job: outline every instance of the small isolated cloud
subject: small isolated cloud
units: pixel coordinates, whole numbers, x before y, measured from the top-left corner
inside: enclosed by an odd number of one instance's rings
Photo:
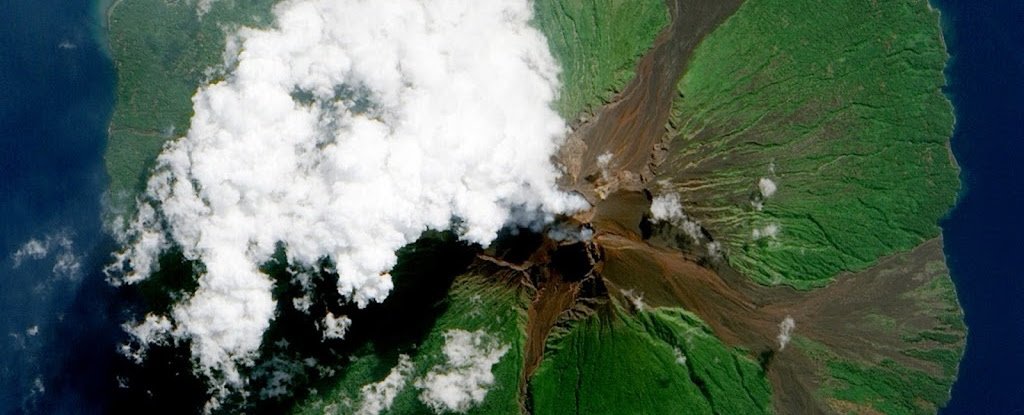
[[[397,262],[396,251],[417,239],[424,231],[454,228],[465,241],[488,245],[508,223],[551,222],[555,215],[586,208],[584,199],[557,190],[558,169],[550,162],[569,129],[552,107],[559,90],[559,69],[541,32],[531,26],[533,7],[531,1],[399,0],[384,2],[320,0],[285,0],[274,7],[275,25],[267,30],[245,29],[231,35],[223,80],[201,87],[193,98],[193,117],[186,135],[169,143],[159,157],[137,216],[122,237],[128,243],[109,271],[114,283],[135,283],[149,276],[157,266],[160,254],[172,246],[180,248],[184,258],[204,265],[196,293],[171,307],[172,337],[189,343],[198,371],[221,386],[242,387],[241,366],[250,366],[275,313],[272,281],[259,268],[283,244],[289,265],[338,274],[338,292],[361,307],[386,298],[393,286],[389,272]],[[304,311],[310,304],[301,299],[293,304]]]
[[[778,189],[777,185],[771,178],[763,177],[757,181],[758,194],[752,195],[750,202],[753,207],[756,211],[762,211],[767,200],[775,194]],[[771,168],[774,175],[774,167]]]
[[[25,394],[22,400],[22,412],[27,413],[34,413],[38,412],[38,406],[42,397],[46,392],[46,388],[43,380],[41,376],[36,376],[33,380],[26,395]]]
[[[708,243],[706,247],[707,249],[708,256],[713,259],[720,259],[722,256],[722,247],[720,242],[714,241]]]
[[[611,179],[611,175],[610,171],[613,154],[610,152],[605,152],[597,157],[596,161],[597,165],[601,172],[602,178],[603,180],[607,181]]]
[[[464,413],[473,407],[483,402],[490,386],[494,383],[494,376],[491,369],[509,349],[508,345],[501,344],[498,339],[480,330],[472,332],[456,329],[445,332],[445,343],[443,350],[446,359],[445,363],[435,366],[422,378],[416,381],[416,387],[422,391],[419,397],[422,402],[438,413],[449,412]]]
[[[39,327],[38,325],[34,325],[26,329],[26,335],[32,337],[38,335],[39,331]]]
[[[777,190],[777,186],[775,182],[768,178],[761,178],[758,182],[758,187],[761,194],[764,198],[768,198],[774,195]]]
[[[647,306],[643,298],[643,293],[638,292],[633,289],[626,289],[622,291],[623,296],[632,304],[637,311],[642,312],[646,310]]]
[[[48,235],[41,239],[33,238],[21,245],[11,256],[13,268],[17,269],[27,260],[40,261],[54,256],[54,264],[52,268],[52,274],[57,277],[76,278],[81,275],[81,256],[75,252],[74,243],[69,232],[61,231],[56,233]]]
[[[303,295],[292,299],[292,304],[295,309],[306,314],[310,314],[310,309],[313,305],[313,293],[315,286],[314,281],[314,277],[313,273],[294,270],[288,270],[293,276],[292,281],[298,285],[302,291]]]
[[[753,230],[751,235],[754,240],[758,240],[764,238],[769,238],[776,239],[781,230],[781,226],[775,223],[771,223],[760,228],[756,228]]]
[[[702,228],[699,223],[688,217],[683,210],[679,195],[676,193],[667,193],[653,198],[650,209],[652,217],[655,221],[662,222],[668,222],[679,228],[694,241],[700,242],[703,238]]]
[[[333,313],[328,312],[322,321],[320,326],[324,340],[331,339],[340,339],[344,338],[345,334],[353,322],[346,316],[336,317]]]
[[[313,304],[312,294],[306,292],[303,296],[299,297],[293,298],[292,303],[293,307],[298,311],[308,314],[310,309]]]
[[[12,255],[13,267],[17,268],[21,266],[22,262],[26,259],[40,260],[44,258],[48,255],[50,247],[48,242],[44,242],[36,239],[31,239],[26,242]]]
[[[676,193],[668,193],[654,197],[652,201],[650,209],[653,219],[657,221],[671,221],[687,217],[683,211],[680,200],[680,196]]]
[[[65,250],[58,255],[52,270],[54,275],[70,277],[76,277],[80,275],[81,269],[81,258],[72,251],[68,250]]]
[[[793,318],[787,315],[779,325],[780,330],[777,339],[779,343],[779,349],[780,351],[784,350],[786,346],[789,342],[791,338],[791,334],[795,327],[795,322]]]
[[[361,389],[361,407],[357,410],[356,415],[376,415],[381,413],[390,409],[396,397],[406,386],[409,378],[412,374],[414,367],[409,356],[403,354],[399,356],[399,362],[389,373],[385,378],[379,382],[363,386]]]
[[[687,362],[687,358],[683,353],[678,347],[674,348],[675,361],[677,364],[685,366],[686,362]]]
[[[196,15],[200,18],[211,10],[214,2],[218,0],[195,0]]]
[[[42,379],[41,377],[36,377],[33,382],[33,386],[32,391],[34,393],[41,394],[45,393],[46,389]]]

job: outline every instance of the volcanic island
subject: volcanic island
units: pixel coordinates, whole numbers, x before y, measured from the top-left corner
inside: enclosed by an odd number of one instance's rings
[[[401,250],[392,275],[396,286],[386,301],[360,308],[345,300],[334,287],[337,276],[325,271],[300,285],[291,273],[284,248],[262,268],[273,277],[278,311],[255,362],[270,361],[281,354],[319,362],[294,376],[286,397],[240,394],[222,399],[224,411],[310,414],[355,412],[370,386],[400,372],[408,379],[428,377],[459,337],[489,352],[491,379],[484,398],[462,412],[488,414],[753,413],[934,413],[948,401],[967,331],[945,261],[939,221],[956,201],[959,171],[949,149],[953,111],[943,92],[946,55],[938,13],[924,0],[533,0],[534,21],[563,70],[555,110],[570,123],[571,133],[552,160],[564,172],[557,185],[586,199],[591,208],[558,218],[541,230],[507,229],[487,248],[462,242],[452,231],[429,231]],[[119,75],[117,107],[111,125],[107,165],[111,177],[110,216],[129,216],[162,146],[190,122],[194,90],[216,76],[231,27],[273,25],[272,0],[211,2],[201,16],[191,1],[119,0],[107,10],[111,49]],[[154,346],[142,365],[126,364],[127,377],[144,386],[125,390],[123,402],[152,402],[185,413],[198,411],[208,398],[202,377],[190,372],[188,345],[170,343]],[[197,287],[203,265],[172,251],[162,256],[158,273],[132,289],[148,310],[164,310]],[[405,386],[390,396],[387,414],[430,413],[419,389]],[[353,323],[343,340],[324,342],[315,315],[347,315]],[[247,375],[253,391],[275,382],[258,363]],[[299,312],[289,304],[313,283],[313,312]]]

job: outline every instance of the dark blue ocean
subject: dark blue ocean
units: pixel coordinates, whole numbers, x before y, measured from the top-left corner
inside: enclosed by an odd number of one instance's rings
[[[101,228],[102,197],[107,181],[102,163],[107,125],[113,104],[114,72],[104,48],[103,29],[95,0],[0,0],[0,311],[0,414],[23,413],[62,414],[107,413],[116,386],[114,346],[120,341],[121,302],[99,272],[113,245]],[[1024,2],[1017,0],[932,0],[944,13],[945,35],[952,57],[948,70],[948,93],[956,108],[957,124],[952,147],[962,169],[963,188],[958,205],[943,222],[947,254],[969,327],[967,352],[946,414],[1024,414],[1024,265],[1024,111]]]
[[[114,72],[109,58],[103,49],[96,0],[0,0],[0,413],[101,413],[112,386],[110,373],[117,330],[111,291],[99,271],[112,246],[101,230],[101,197],[107,183],[103,162],[107,126],[113,103]]]
[[[947,257],[969,328],[966,354],[960,368],[960,376],[953,389],[952,399],[943,414],[1024,414],[1024,250],[1024,76],[1024,2],[1017,0],[933,0],[944,14],[945,36],[952,58],[947,68],[948,95],[954,103],[957,123],[952,142],[953,150],[962,169],[963,188],[957,206],[943,222]]]

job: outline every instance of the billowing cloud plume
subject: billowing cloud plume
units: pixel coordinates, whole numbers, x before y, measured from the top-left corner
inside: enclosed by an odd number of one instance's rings
[[[138,218],[128,232],[129,243],[114,271],[116,281],[132,283],[145,278],[158,265],[157,258],[168,246],[178,246],[186,258],[204,264],[197,292],[171,309],[168,329],[161,318],[145,319],[177,339],[189,339],[194,357],[203,373],[227,386],[244,384],[237,366],[249,364],[275,314],[271,279],[258,269],[282,243],[292,266],[314,270],[326,258],[339,276],[337,290],[359,306],[384,299],[393,287],[388,271],[396,264],[396,251],[428,229],[454,229],[467,241],[488,245],[508,222],[545,222],[557,214],[585,207],[582,199],[556,190],[558,171],[549,161],[566,133],[566,124],[550,107],[558,92],[558,68],[541,33],[531,26],[532,7],[529,1],[407,0],[376,2],[357,0],[289,0],[275,7],[276,24],[269,30],[245,29],[236,34],[226,79],[200,89],[194,97],[194,115],[187,135],[168,144],[159,158]]]
[[[784,350],[788,344],[791,338],[791,334],[795,326],[795,320],[791,317],[787,315],[779,325],[780,330],[778,336],[777,334],[777,339],[779,343],[779,351]]]
[[[449,412],[464,413],[474,406],[483,402],[489,388],[495,381],[491,368],[509,351],[508,345],[501,344],[497,339],[483,331],[471,332],[457,329],[445,332],[445,343],[443,350],[446,359],[445,363],[434,367],[421,379],[416,382],[416,386],[421,389],[420,400],[438,413]]]

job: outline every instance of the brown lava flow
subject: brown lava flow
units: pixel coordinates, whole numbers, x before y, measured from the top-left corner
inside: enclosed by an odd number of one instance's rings
[[[634,80],[613,100],[574,132],[558,156],[567,171],[560,185],[585,196],[594,207],[564,221],[561,225],[594,231],[590,241],[555,241],[544,235],[527,236],[506,246],[519,246],[512,250],[492,249],[481,255],[478,264],[514,273],[533,296],[528,309],[523,368],[520,381],[522,412],[530,413],[527,384],[544,356],[546,341],[551,333],[612,303],[630,306],[623,292],[641,293],[648,307],[680,307],[699,315],[726,344],[745,347],[760,361],[775,391],[773,401],[777,413],[833,413],[849,403],[823,401],[814,394],[819,389],[821,364],[793,347],[781,351],[777,337],[781,320],[790,316],[796,321],[795,333],[825,345],[840,357],[870,362],[884,357],[932,372],[942,370],[908,358],[897,351],[902,342],[899,333],[865,323],[873,315],[903,316],[928,306],[908,294],[934,279],[931,264],[943,259],[940,239],[932,240],[911,251],[883,259],[877,266],[853,275],[840,276],[835,284],[812,292],[757,285],[727,266],[727,261],[709,259],[695,248],[675,243],[671,233],[645,222],[652,195],[646,188],[656,174],[676,85],[696,44],[737,9],[742,0],[667,0],[672,21],[658,36],[652,49],[640,60]],[[909,323],[915,327],[933,327],[934,319],[927,316]],[[598,156],[610,153],[613,161],[603,171],[596,161]],[[890,278],[893,273],[918,276],[913,278]]]

